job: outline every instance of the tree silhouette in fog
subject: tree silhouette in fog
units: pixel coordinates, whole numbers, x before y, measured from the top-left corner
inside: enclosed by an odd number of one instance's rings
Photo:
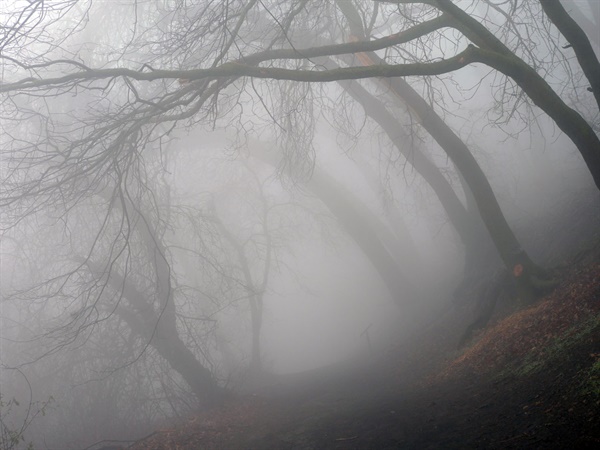
[[[386,247],[385,241],[356,202],[315,166],[314,132],[320,119],[342,114],[358,129],[356,116],[333,107],[344,91],[359,104],[432,187],[465,248],[468,274],[480,264],[478,248],[485,241],[475,206],[496,249],[525,303],[552,283],[545,271],[534,263],[515,236],[478,161],[455,128],[460,115],[450,113],[443,91],[474,97],[479,90],[494,97],[488,121],[496,127],[516,120],[524,128],[531,127],[540,109],[574,142],[596,185],[600,188],[600,141],[595,131],[600,91],[599,63],[589,39],[557,1],[508,2],[394,1],[229,1],[221,2],[150,2],[146,3],[14,2],[12,11],[1,13],[5,24],[0,35],[2,150],[0,202],[3,232],[23,236],[45,230],[64,243],[52,266],[32,288],[14,295],[32,302],[54,302],[60,313],[49,313],[53,326],[44,337],[55,338],[47,355],[86,337],[113,314],[170,363],[204,404],[215,405],[221,389],[209,358],[182,337],[183,321],[178,319],[174,285],[180,274],[168,249],[169,233],[176,235],[183,222],[175,217],[167,194],[168,154],[174,152],[177,134],[184,129],[224,129],[236,132],[240,150],[254,137],[277,143],[279,172],[293,182],[308,180],[369,256],[393,292],[410,290],[409,283]],[[262,298],[269,272],[269,233],[263,220],[266,251],[261,255],[265,269],[255,282],[247,256],[236,237],[214,216],[190,226],[210,244],[191,248],[206,263],[207,279],[221,279],[213,286],[228,286],[218,294],[227,299],[231,285],[243,279],[254,322],[252,363],[260,365],[259,339]],[[461,181],[456,189],[430,157],[417,146],[405,143],[424,129],[446,153]],[[455,89],[464,71],[475,68],[481,72],[474,91]],[[225,241],[235,250],[242,274],[220,265]],[[582,99],[582,112],[568,95]],[[406,122],[415,122],[402,134]]]

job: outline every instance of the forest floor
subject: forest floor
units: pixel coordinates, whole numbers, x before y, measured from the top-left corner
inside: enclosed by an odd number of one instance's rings
[[[597,240],[592,247],[574,257],[563,271],[560,284],[553,292],[530,307],[519,310],[500,319],[476,336],[471,345],[459,351],[440,344],[440,330],[430,326],[430,340],[424,335],[380,358],[334,366],[301,374],[274,377],[256,392],[233,397],[219,410],[198,414],[177,425],[165,427],[126,448],[136,449],[423,449],[484,448],[488,449],[535,448],[553,449],[576,448],[600,448],[600,245]],[[436,343],[444,349],[441,357],[433,352]]]
[[[230,397],[220,409],[195,414],[184,421],[158,427],[155,432],[140,440],[111,448],[128,448],[133,450],[192,449],[401,449],[530,449],[600,448],[600,212],[597,194],[568,197],[555,203],[545,216],[521,225],[520,232],[535,259],[556,270],[560,283],[552,292],[529,307],[517,309],[509,303],[496,305],[497,312],[491,323],[460,350],[457,345],[465,328],[465,313],[457,306],[418,333],[398,340],[398,344],[378,354],[298,374],[278,375],[266,374],[255,384]]]

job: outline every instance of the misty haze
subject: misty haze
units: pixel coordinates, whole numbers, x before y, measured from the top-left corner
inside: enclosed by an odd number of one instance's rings
[[[0,9],[0,450],[233,449],[357,449],[592,448],[600,445],[600,6],[599,0],[3,0]]]

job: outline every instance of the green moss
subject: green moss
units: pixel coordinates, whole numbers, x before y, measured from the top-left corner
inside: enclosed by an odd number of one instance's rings
[[[532,375],[554,364],[561,359],[568,358],[570,349],[595,331],[600,331],[600,315],[595,315],[581,324],[576,325],[561,335],[549,342],[542,351],[531,352],[524,359],[505,369],[497,375],[497,378],[504,378],[509,376],[524,377]],[[600,362],[596,361],[591,370],[596,378],[590,375],[590,379],[595,379],[595,390],[600,391]]]
[[[600,359],[597,359],[590,369],[588,370],[586,375],[583,380],[581,389],[581,393],[585,396],[592,396],[600,398]]]

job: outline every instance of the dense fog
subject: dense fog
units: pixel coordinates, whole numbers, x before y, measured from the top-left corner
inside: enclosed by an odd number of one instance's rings
[[[565,233],[553,210],[580,200],[596,207],[600,175],[596,84],[575,50],[538,1],[246,1],[8,1],[0,3],[0,148],[0,340],[1,448],[83,449],[107,439],[134,440],[150,433],[157,425],[218,404],[225,393],[251,394],[278,376],[314,370],[344,362],[383,359],[419,331],[452,313],[463,318],[454,325],[465,328],[478,312],[478,283],[501,273],[514,274],[517,297],[530,302],[553,260],[540,240],[547,233]],[[598,14],[596,1],[562,2],[598,52]]]

